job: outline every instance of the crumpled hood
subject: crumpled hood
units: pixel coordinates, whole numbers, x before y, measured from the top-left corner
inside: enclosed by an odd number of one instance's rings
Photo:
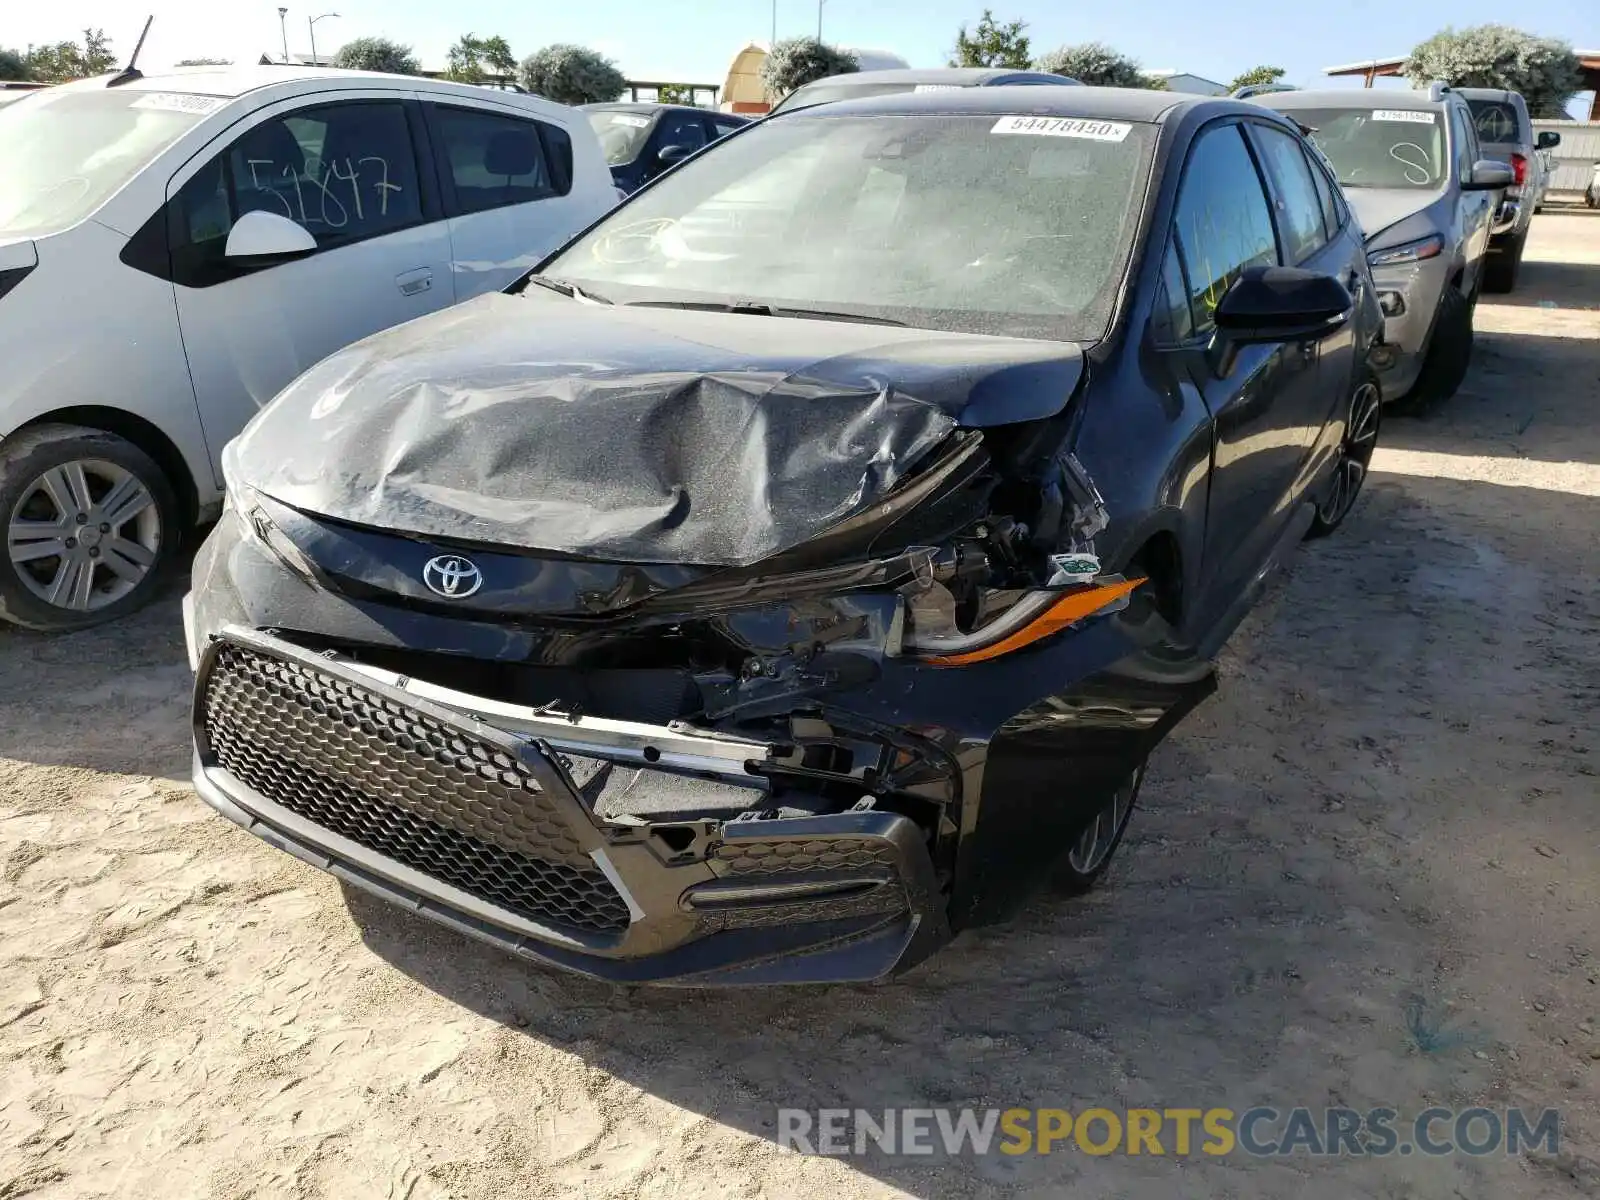
[[[791,547],[881,499],[952,430],[1041,419],[1061,411],[1082,377],[1082,356],[1076,345],[840,322],[583,304],[533,288],[527,296],[490,295],[369,338],[329,357],[290,386],[226,449],[227,477],[308,513],[408,534],[633,562],[744,565]]]
[[[1346,187],[1344,194],[1361,227],[1367,242],[1371,243],[1389,228],[1404,219],[1422,211],[1439,200],[1439,192],[1399,188],[1376,188]]]

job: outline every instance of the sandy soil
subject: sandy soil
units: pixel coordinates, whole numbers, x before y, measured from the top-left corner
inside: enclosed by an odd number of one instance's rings
[[[1475,1198],[1600,1196],[1600,788],[1600,655],[1600,217],[1550,212],[1538,219],[1521,290],[1479,310],[1479,356],[1465,391],[1439,413],[1389,422],[1369,493],[1342,536],[1310,548],[1224,654],[1222,688],[1160,752],[1110,886],[1084,903],[1041,897],[1018,923],[967,937],[890,987],[727,995],[618,990],[539,972],[354,895],[212,816],[187,790],[187,682],[174,599],[122,627],[54,642],[0,631],[0,1197],[354,1197],[1035,1195]],[[777,1106],[1007,1105],[1424,1107],[1476,1103],[1562,1108],[1566,1151],[1559,1159],[1222,1160],[1084,1157],[842,1161],[794,1156],[773,1144]]]

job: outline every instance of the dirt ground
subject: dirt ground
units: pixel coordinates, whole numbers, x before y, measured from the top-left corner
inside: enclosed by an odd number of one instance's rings
[[[186,788],[188,685],[175,598],[115,629],[54,641],[0,631],[0,1199],[106,1196],[363,1198],[956,1196],[1470,1198],[1600,1196],[1600,529],[1600,215],[1548,212],[1537,220],[1519,293],[1479,308],[1477,361],[1464,391],[1436,414],[1389,421],[1367,495],[1345,531],[1305,552],[1224,653],[1221,688],[1161,750],[1109,886],[1084,902],[1041,896],[1015,924],[964,936],[927,965],[886,987],[728,994],[623,990],[543,973],[340,888],[212,815]],[[1338,1159],[1051,1157],[845,1160],[802,1157],[776,1147],[776,1108],[898,1105],[1421,1108],[1478,1104],[1563,1110],[1561,1156]]]

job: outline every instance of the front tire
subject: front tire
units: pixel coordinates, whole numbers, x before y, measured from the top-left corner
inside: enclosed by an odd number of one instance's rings
[[[0,557],[0,617],[32,630],[59,634],[89,628],[123,617],[146,604],[157,593],[180,537],[179,509],[171,484],[156,463],[137,446],[107,431],[53,423],[24,430],[0,443],[0,516],[7,534]]]
[[[1415,385],[1402,401],[1407,410],[1420,411],[1449,399],[1459,390],[1468,370],[1473,346],[1473,307],[1455,286],[1448,286],[1441,298],[1439,311],[1425,360]]]
[[[1095,816],[1055,867],[1053,880],[1056,891],[1072,896],[1083,895],[1092,889],[1107,870],[1122,840],[1136,804],[1146,767],[1142,762],[1117,789],[1112,798]]]
[[[1359,373],[1347,410],[1346,423],[1328,496],[1316,509],[1314,518],[1305,536],[1310,539],[1328,536],[1340,527],[1353,508],[1369,470],[1381,426],[1382,397],[1379,385],[1372,373]]]

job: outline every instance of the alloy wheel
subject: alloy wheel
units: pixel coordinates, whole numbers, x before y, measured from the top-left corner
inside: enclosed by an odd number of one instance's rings
[[[1132,809],[1142,774],[1142,768],[1130,776],[1117,790],[1108,804],[1099,811],[1082,833],[1067,855],[1069,866],[1081,875],[1089,875],[1103,865],[1115,848]]]
[[[1329,496],[1317,512],[1324,525],[1332,527],[1342,521],[1354,504],[1369,469],[1377,441],[1382,401],[1378,386],[1369,381],[1359,387],[1352,399],[1349,416]]]
[[[8,519],[7,556],[22,584],[38,598],[55,607],[77,612],[94,612],[117,602],[143,583],[158,560],[163,531],[159,506],[146,483],[126,468],[101,459],[79,459],[52,467],[26,486]]]

